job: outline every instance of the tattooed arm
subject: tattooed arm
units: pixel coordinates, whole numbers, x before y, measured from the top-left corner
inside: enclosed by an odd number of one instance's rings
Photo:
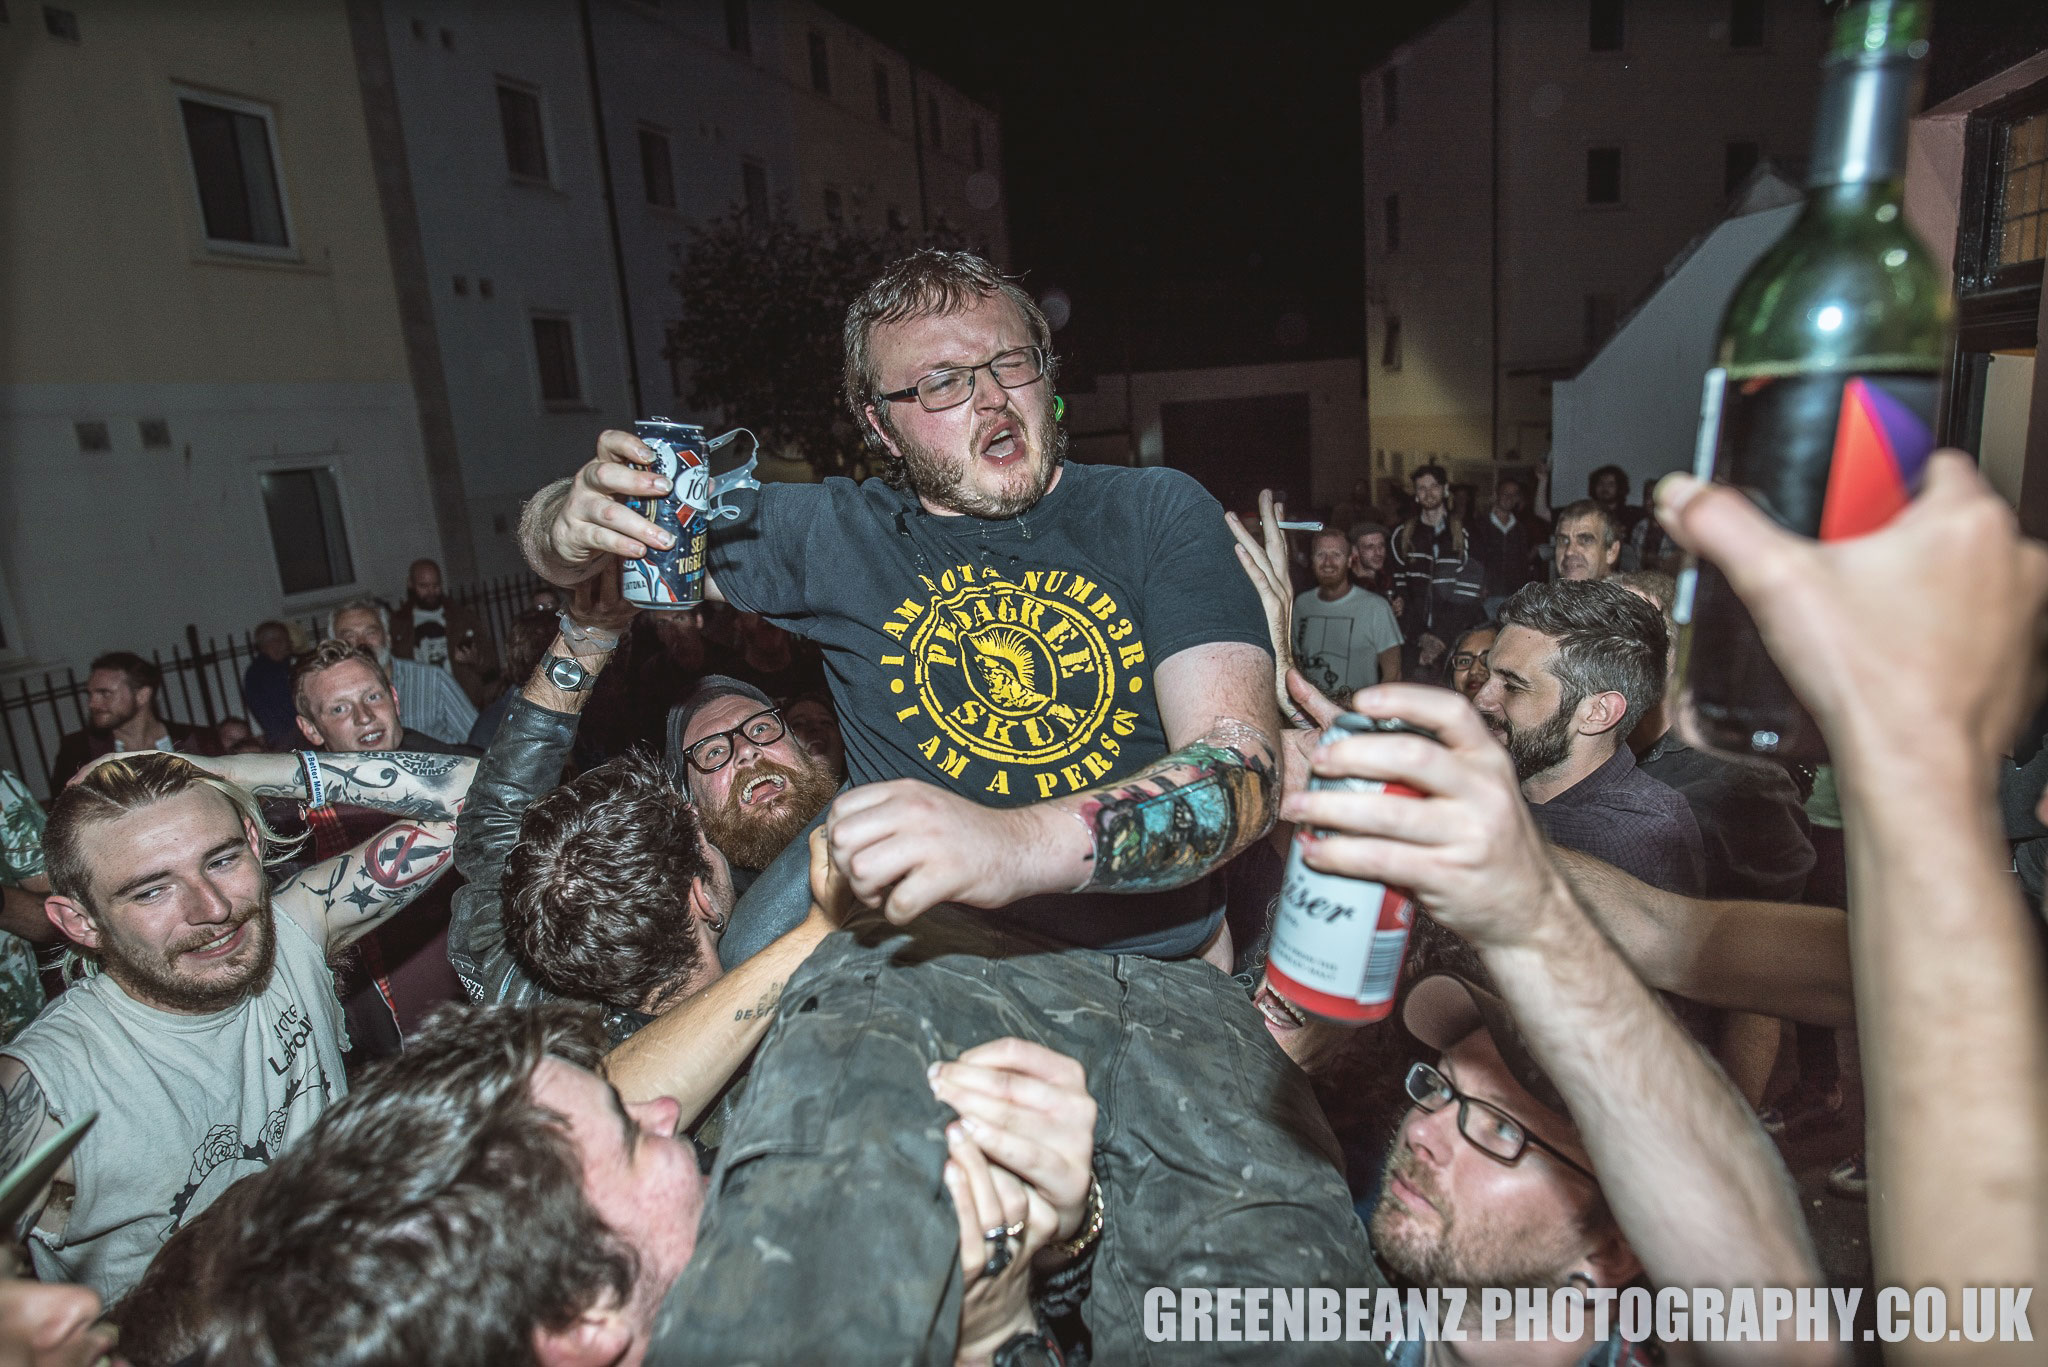
[[[1066,773],[1072,794],[1013,809],[987,808],[929,783],[907,780],[861,786],[835,800],[827,824],[833,861],[847,876],[857,899],[902,925],[942,901],[995,909],[1035,894],[1078,891],[1147,892],[1182,886],[1222,864],[1269,828],[1280,796],[1272,658],[1265,649],[1240,643],[1211,643],[1182,650],[1156,666],[1152,680],[1171,753],[1123,781],[1083,790],[1087,772],[1078,763]]]
[[[459,814],[479,761],[473,758],[402,751],[378,751],[342,754],[319,752],[316,759],[323,781],[325,800],[427,821],[451,821]],[[303,764],[296,753],[284,754],[252,754],[217,757],[185,756],[194,764],[262,798],[310,800]]]
[[[418,898],[452,863],[455,823],[451,820],[396,822],[354,849],[304,869],[276,890],[273,903],[277,911],[290,916],[331,955],[366,934]]]
[[[62,1128],[62,1122],[49,1111],[43,1091],[27,1068],[13,1056],[0,1055],[0,1173],[11,1169]],[[25,1240],[30,1229],[40,1224],[51,1233],[61,1232],[68,1209],[68,1196],[75,1182],[72,1160],[68,1157],[42,1192],[37,1193],[15,1227],[3,1233],[11,1243]]]

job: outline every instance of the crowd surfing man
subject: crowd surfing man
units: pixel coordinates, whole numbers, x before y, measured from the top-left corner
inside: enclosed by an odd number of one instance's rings
[[[1220,506],[1178,471],[1066,465],[1053,399],[1049,330],[1030,297],[975,256],[926,250],[895,264],[856,301],[847,318],[846,398],[890,478],[764,487],[712,542],[708,591],[824,645],[854,786],[827,811],[830,854],[859,900],[915,934],[833,938],[788,983],[800,1009],[778,1013],[722,1147],[704,1244],[724,1250],[686,1291],[691,1353],[807,1360],[852,1343],[923,1343],[949,1332],[929,1308],[956,1274],[951,1214],[923,1206],[905,1223],[887,1193],[938,1189],[944,1116],[922,1070],[1011,1028],[1117,1078],[1098,1161],[1107,1213],[1133,1235],[1107,1250],[1093,1329],[1105,1360],[1138,1360],[1141,1288],[1189,1279],[1219,1241],[1234,1245],[1246,1274],[1276,1284],[1350,1284],[1371,1276],[1328,1133],[1301,1078],[1276,1055],[1251,1004],[1197,954],[1217,940],[1222,917],[1201,881],[1269,825],[1277,786],[1272,661],[1256,593],[1234,574]],[[530,560],[551,581],[575,584],[664,536],[621,500],[664,490],[639,441],[608,432],[595,461],[530,504],[522,525]],[[885,1221],[903,1223],[887,1266],[843,1255]],[[781,1258],[762,1260],[755,1247],[800,1214],[809,1233]],[[762,1298],[809,1302],[815,1313],[767,1325],[747,1308]],[[1188,1124],[1181,1105],[1194,1095],[1212,1096],[1211,1123]],[[734,912],[734,934],[757,899],[751,891]],[[1062,956],[1062,943],[1121,952]]]
[[[84,1282],[111,1303],[132,1286],[159,1246],[238,1178],[270,1163],[344,1091],[342,1022],[326,959],[412,902],[448,867],[454,820],[475,761],[403,754],[238,756],[204,760],[149,753],[104,758],[57,797],[45,833],[50,918],[88,963],[87,972],[0,1053],[0,1169],[19,1161],[66,1124],[96,1110],[98,1120],[14,1233],[28,1242],[40,1277]],[[256,804],[262,796],[350,802],[403,818],[366,843],[269,888],[263,866],[273,840]]]

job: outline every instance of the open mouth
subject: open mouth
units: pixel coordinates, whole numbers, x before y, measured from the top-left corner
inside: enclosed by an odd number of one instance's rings
[[[1005,419],[994,427],[981,443],[980,454],[982,458],[999,465],[1006,465],[1023,456],[1026,448],[1020,431],[1014,420]]]
[[[1254,1004],[1267,1021],[1269,1028],[1277,1034],[1287,1034],[1304,1028],[1308,1020],[1302,1013],[1267,986],[1262,986],[1254,999]]]
[[[357,738],[360,751],[367,751],[375,750],[385,741],[387,734],[386,729],[378,728],[358,734]]]
[[[743,808],[774,801],[787,787],[787,781],[781,775],[767,775],[750,780],[741,790],[740,801]]]
[[[228,956],[241,946],[250,922],[245,920],[238,925],[220,934],[213,939],[185,952],[185,957],[204,960],[214,960]]]

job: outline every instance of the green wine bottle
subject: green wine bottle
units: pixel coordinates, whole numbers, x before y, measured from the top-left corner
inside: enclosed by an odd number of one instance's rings
[[[1832,540],[1873,532],[1901,510],[1916,491],[1934,442],[1937,396],[1949,345],[1950,297],[1929,251],[1905,222],[1902,206],[1909,118],[1917,102],[1930,16],[1925,0],[1860,0],[1840,14],[1824,72],[1804,209],[1792,227],[1743,277],[1723,318],[1716,365],[1706,376],[1695,472],[1743,490],[1780,524],[1802,535]],[[1676,604],[1681,732],[1691,744],[1738,755],[1768,755],[1812,763],[1826,757],[1819,730],[1772,662],[1747,611],[1716,568],[1694,561],[1681,576]]]

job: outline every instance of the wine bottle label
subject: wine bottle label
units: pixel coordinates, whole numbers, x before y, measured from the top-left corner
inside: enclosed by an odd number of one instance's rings
[[[1865,535],[1890,522],[1917,492],[1934,445],[1933,424],[1939,376],[1929,373],[1835,371],[1733,378],[1718,370],[1709,373],[1698,456],[1711,452],[1715,479],[1743,490],[1780,524],[1799,534],[1830,541]]]

